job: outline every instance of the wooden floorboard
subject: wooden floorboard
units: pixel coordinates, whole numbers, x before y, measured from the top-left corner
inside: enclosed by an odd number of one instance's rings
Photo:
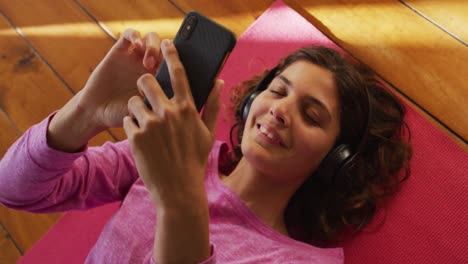
[[[0,157],[3,157],[9,147],[13,144],[16,139],[20,137],[21,133],[16,128],[7,115],[2,111],[0,111],[0,126],[1,130],[0,137]],[[1,63],[0,66],[1,68]]]
[[[8,235],[6,230],[3,229],[1,225],[0,226],[0,263],[5,264],[10,264],[14,263],[18,260],[21,255],[20,251],[17,249],[14,243]]]
[[[468,43],[468,1],[464,0],[454,0],[450,1],[444,0],[406,0],[402,1],[435,23],[460,39],[465,43]]]
[[[80,91],[84,86],[90,74],[111,47],[115,41],[107,34],[73,1],[29,0],[18,1],[13,4],[8,0],[0,0],[0,9],[3,13],[15,26],[19,28],[24,36],[69,88],[74,93]],[[111,129],[112,133],[120,140],[127,138],[122,129]],[[31,60],[31,64],[40,59],[35,56]],[[59,104],[54,106],[56,110],[64,104]],[[29,52],[22,57],[32,56]]]
[[[123,31],[127,28],[132,28],[140,31],[143,35],[149,32],[157,32],[161,38],[174,38],[178,28],[183,20],[184,16],[175,6],[168,1],[162,0],[153,1],[151,0],[135,1],[85,0],[78,0],[79,5],[95,19],[111,32],[114,37],[118,38]],[[111,9],[108,7],[112,5]]]
[[[291,5],[348,52],[371,67],[384,79],[388,81],[419,106],[458,135],[466,143],[468,139],[468,122],[466,118],[468,114],[468,91],[467,87],[468,79],[466,72],[468,68],[468,53],[465,46],[414,12],[398,1],[390,0],[286,0],[285,2]]]
[[[173,3],[180,7],[184,12],[188,12],[192,10],[198,11],[214,20],[232,31],[238,37],[254,22],[257,17],[261,15],[274,1],[270,0],[254,1],[243,0],[233,1],[219,1],[215,4],[210,0],[174,0]]]
[[[21,133],[24,133],[28,128],[42,120],[55,110],[60,109],[73,95],[72,93],[56,75],[50,68],[27,44],[10,26],[4,19],[0,17],[0,31],[7,34],[0,35],[0,49],[2,50],[3,58],[0,62],[1,71],[0,76],[3,81],[0,84],[0,107],[5,114],[12,120]],[[107,132],[103,132],[90,142],[93,144],[99,144],[112,139]]]
[[[13,142],[30,127],[42,120],[53,111],[64,105],[73,95],[68,86],[56,74],[14,29],[4,18],[0,16],[0,80],[0,108],[2,112],[0,116],[0,123],[2,130],[1,138],[2,156]],[[19,244],[21,250],[26,251],[41,237],[58,218],[61,214],[34,214],[16,211],[0,206],[0,220]],[[106,141],[114,141],[108,132],[102,132],[90,141],[90,145],[101,145]],[[4,3],[0,1],[0,10],[5,13]],[[32,23],[27,22],[22,28],[29,26],[33,28]],[[61,60],[66,61],[66,56]]]
[[[19,247],[23,252],[27,252],[49,229],[62,215],[61,213],[49,214],[37,214],[26,212],[9,209],[3,206],[0,206],[0,218],[1,222],[12,236],[17,243]]]

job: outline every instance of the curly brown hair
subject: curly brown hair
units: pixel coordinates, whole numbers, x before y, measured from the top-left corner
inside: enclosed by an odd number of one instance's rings
[[[335,146],[339,144],[347,144],[358,152],[353,159],[353,164],[346,172],[351,180],[352,185],[327,185],[316,177],[316,171],[299,187],[291,198],[285,211],[284,220],[291,238],[310,244],[323,247],[334,246],[345,239],[350,238],[368,224],[379,208],[400,189],[401,185],[410,175],[409,161],[412,155],[412,149],[410,145],[410,131],[404,120],[406,109],[396,96],[384,88],[369,68],[330,48],[313,46],[300,49],[290,54],[279,62],[277,74],[296,61],[306,61],[329,70],[333,73],[339,96],[340,114],[340,133]],[[241,143],[244,124],[239,113],[242,101],[253,91],[267,72],[240,83],[232,91],[230,96],[235,122],[231,129],[232,158],[219,166],[227,176],[242,158]],[[237,128],[236,141],[233,140],[233,131]],[[367,132],[363,138],[363,131]]]

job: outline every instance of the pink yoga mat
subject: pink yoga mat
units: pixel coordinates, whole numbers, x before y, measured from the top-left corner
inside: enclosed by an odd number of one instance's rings
[[[436,128],[412,109],[408,108],[407,120],[412,131],[414,154],[412,165],[412,174],[399,195],[390,204],[384,226],[377,227],[383,217],[382,211],[378,213],[367,229],[352,241],[344,245],[346,264],[379,263],[385,264],[404,263],[468,263],[468,188],[468,155]],[[280,58],[304,45],[322,45],[339,49],[336,45],[320,32],[311,24],[281,1],[277,1],[238,39],[238,43],[220,76],[225,82],[225,88],[222,95],[223,102],[228,103],[228,89],[240,81],[275,65]],[[115,203],[85,212],[67,212],[40,241],[21,259],[19,263],[82,263],[96,240],[104,224],[119,207]],[[220,114],[216,138],[229,142],[229,129],[233,119],[222,109]]]

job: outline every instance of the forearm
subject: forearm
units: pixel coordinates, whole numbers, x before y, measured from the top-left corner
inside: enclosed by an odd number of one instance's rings
[[[29,210],[33,208],[29,206],[37,206],[42,202],[51,202],[52,200],[43,198],[53,189],[55,180],[68,171],[74,161],[82,154],[78,153],[66,153],[66,155],[59,155],[62,153],[48,147],[46,143],[46,133],[47,127],[53,117],[57,113],[52,113],[45,119],[28,129],[8,150],[0,161],[0,202],[7,206],[21,210]]]
[[[78,93],[66,104],[61,108],[50,122],[47,132],[47,143],[52,148],[66,152],[78,152],[87,144],[90,139],[106,128],[100,127],[94,123],[92,113],[80,107],[79,101],[81,94]]]
[[[208,204],[205,191],[194,199],[187,199],[183,202],[177,205],[158,207],[157,218],[157,225],[155,237],[154,252],[154,260],[158,263],[198,263],[207,259],[210,255],[209,230],[209,213]]]
[[[47,143],[46,135],[47,129],[57,113],[55,111],[46,118],[26,131],[8,150],[0,161],[0,203],[14,209],[40,213],[63,211],[71,209],[78,209],[91,208],[106,203],[123,199],[138,176],[130,150],[130,146],[127,141],[117,143],[107,142],[102,147],[93,147],[86,149],[82,152],[67,153],[51,148]]]

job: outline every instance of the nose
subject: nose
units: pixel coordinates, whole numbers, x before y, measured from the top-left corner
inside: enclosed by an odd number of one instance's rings
[[[285,102],[279,102],[272,104],[272,106],[270,108],[270,113],[274,118],[274,120],[284,126],[288,126],[290,123],[290,119],[289,115],[288,106]]]

